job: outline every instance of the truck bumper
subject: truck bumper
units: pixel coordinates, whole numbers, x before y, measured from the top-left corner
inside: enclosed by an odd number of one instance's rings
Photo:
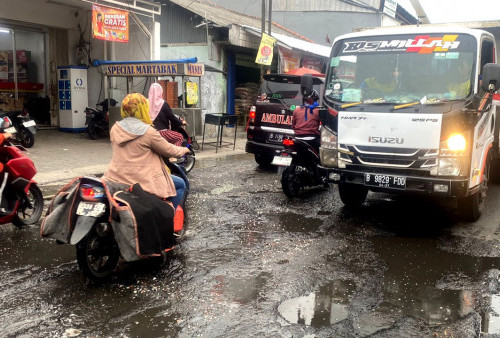
[[[407,176],[403,174],[389,174],[392,175],[401,176],[406,178],[406,189],[399,189],[376,186],[366,186],[373,191],[395,193],[422,193],[445,197],[464,197],[476,192],[468,189],[469,180],[465,178],[458,178],[454,179],[446,178],[429,177]],[[346,183],[360,185],[365,185],[365,172],[334,168],[329,168],[318,166],[319,172],[327,178],[328,183]],[[366,172],[366,174],[378,174],[380,173]]]

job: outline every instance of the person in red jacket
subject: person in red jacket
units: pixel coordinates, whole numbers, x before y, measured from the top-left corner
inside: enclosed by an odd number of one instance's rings
[[[314,91],[309,97],[305,98],[305,105],[298,107],[293,111],[292,122],[292,126],[296,138],[306,141],[318,151],[320,144],[320,132],[319,128],[320,124],[319,115],[319,109],[314,109],[318,106],[317,101],[319,97],[316,91]]]
[[[3,132],[5,133],[0,133],[0,145],[3,145],[4,142],[12,137],[12,134],[7,132]],[[0,172],[2,172],[4,168],[3,162],[2,164],[0,161]]]

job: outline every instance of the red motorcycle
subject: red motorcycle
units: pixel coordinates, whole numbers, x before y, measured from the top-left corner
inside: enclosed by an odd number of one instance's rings
[[[42,193],[37,184],[33,179],[37,171],[32,160],[21,152],[22,146],[14,146],[7,142],[2,146],[0,146],[0,163],[3,168],[0,172],[0,224],[5,224],[11,222],[18,227],[34,224],[40,219],[44,206]],[[6,116],[2,122],[2,127],[6,127],[10,122]]]

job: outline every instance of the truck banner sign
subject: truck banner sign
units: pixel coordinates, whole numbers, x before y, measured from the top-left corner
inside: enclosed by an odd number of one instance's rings
[[[458,35],[445,35],[437,37],[432,37],[425,35],[407,39],[402,39],[374,41],[349,41],[344,43],[343,53],[383,52],[401,52],[425,54],[430,54],[436,52],[446,52],[450,50],[457,49],[460,45],[460,41],[457,41]]]
[[[120,10],[99,5],[92,5],[92,29],[93,37],[97,39],[111,41],[126,43],[129,41],[129,15],[128,11]]]

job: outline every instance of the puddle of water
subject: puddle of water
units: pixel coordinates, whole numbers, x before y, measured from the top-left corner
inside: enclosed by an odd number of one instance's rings
[[[375,308],[356,319],[356,325],[361,335],[370,335],[382,329],[389,328],[402,318],[409,317],[420,319],[432,326],[452,323],[474,311],[481,311],[480,305],[476,301],[477,296],[474,291],[467,290],[468,285],[476,285],[481,282],[486,271],[500,267],[500,258],[476,257],[451,253],[439,250],[435,239],[384,237],[373,239],[376,254],[388,265],[382,281],[382,302]],[[320,328],[338,323],[347,318],[352,295],[357,287],[352,280],[335,280],[321,287],[317,292],[284,301],[279,305],[278,310],[281,316],[290,323]],[[483,332],[500,333],[500,295],[493,295],[490,302],[491,310],[483,315]],[[458,279],[450,286],[449,282]]]
[[[237,304],[246,304],[252,301],[259,299],[261,291],[266,289],[267,280],[270,276],[270,273],[262,273],[255,277],[245,278],[233,278],[220,275],[215,277],[215,284],[212,286],[211,291],[212,296],[221,303],[229,301],[229,302]]]
[[[301,324],[318,328],[332,325],[341,321],[348,317],[348,306],[350,302],[350,298],[356,287],[353,281],[347,280],[335,280],[319,288],[318,292],[313,292],[308,295],[287,300],[283,302],[279,305],[278,310],[281,316],[290,323],[295,324]]]
[[[480,305],[476,304],[476,295],[460,282],[453,286],[453,290],[438,288],[437,284],[443,281],[443,277],[456,276],[465,276],[461,279],[474,283],[480,280],[484,273],[493,268],[498,268],[500,264],[500,258],[476,257],[451,253],[438,249],[437,240],[433,239],[386,237],[372,239],[376,252],[387,265],[387,269],[384,274],[382,289],[383,293],[383,302],[374,310],[386,314],[396,314],[404,317],[409,316],[421,319],[431,325],[437,325],[451,323],[477,309]]]

